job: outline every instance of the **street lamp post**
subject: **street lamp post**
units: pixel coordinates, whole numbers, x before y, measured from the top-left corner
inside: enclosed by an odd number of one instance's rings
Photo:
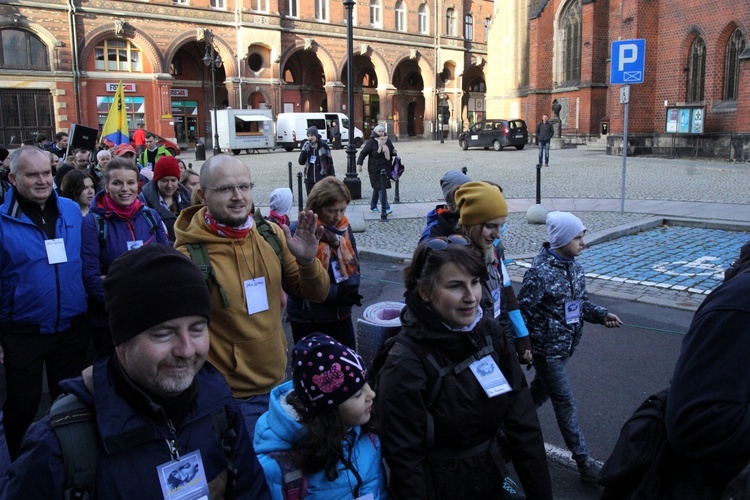
[[[206,43],[205,55],[202,59],[205,65],[211,68],[213,104],[213,116],[214,120],[213,127],[214,136],[213,147],[213,154],[216,155],[221,154],[221,149],[219,145],[218,124],[216,98],[216,88],[215,75],[217,68],[221,68],[223,62],[220,55],[216,50],[213,43],[213,33],[209,32],[206,37],[207,42]]]
[[[356,149],[354,143],[354,105],[353,82],[354,78],[353,65],[353,9],[355,4],[355,0],[344,0],[343,3],[346,9],[347,19],[347,91],[348,105],[347,114],[349,117],[349,130],[348,134],[349,138],[346,152],[347,156],[347,170],[344,182],[350,192],[352,199],[361,199],[361,181],[358,177],[356,170]]]

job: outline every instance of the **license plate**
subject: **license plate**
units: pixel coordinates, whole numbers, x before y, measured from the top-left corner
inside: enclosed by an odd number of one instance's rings
[[[517,138],[523,138],[523,135],[521,134],[519,135],[514,136]]]

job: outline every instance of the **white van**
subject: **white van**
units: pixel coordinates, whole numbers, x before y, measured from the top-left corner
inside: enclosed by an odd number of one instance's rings
[[[260,109],[227,109],[216,111],[218,123],[218,129],[214,128],[219,133],[219,146],[222,151],[231,151],[238,156],[243,149],[250,153],[256,150],[265,149],[271,150],[275,149],[272,111]],[[212,125],[214,116],[212,111],[211,115]]]
[[[331,145],[334,137],[329,137],[331,122],[337,121],[341,134],[341,143],[347,146],[349,137],[349,120],[347,116],[341,113],[319,113],[281,113],[277,116],[276,129],[276,145],[290,152],[300,147],[306,139],[307,129],[312,126],[316,126],[321,137]],[[363,131],[355,127],[354,132],[354,144],[358,149],[364,143]]]

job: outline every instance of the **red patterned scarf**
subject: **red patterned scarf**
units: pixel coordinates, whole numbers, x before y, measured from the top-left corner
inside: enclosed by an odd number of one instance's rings
[[[209,228],[213,233],[223,237],[227,237],[233,239],[243,239],[247,237],[253,226],[253,220],[252,215],[249,215],[245,223],[238,227],[231,227],[219,222],[206,210],[204,218]]]
[[[316,257],[321,263],[325,269],[328,269],[332,251],[339,264],[340,273],[342,278],[346,279],[350,276],[358,272],[358,260],[348,236],[348,230],[349,224],[346,216],[343,216],[336,227],[326,226],[319,220],[318,225],[324,226],[325,230],[323,235],[319,243],[318,250]]]

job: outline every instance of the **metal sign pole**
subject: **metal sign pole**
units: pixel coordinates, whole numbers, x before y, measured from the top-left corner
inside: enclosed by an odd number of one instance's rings
[[[621,193],[621,203],[620,214],[624,213],[626,181],[626,168],[628,144],[628,125],[629,103],[629,94],[630,86],[625,86],[621,88],[620,95],[620,102],[624,104],[624,117],[623,132],[622,155],[622,170]]]

